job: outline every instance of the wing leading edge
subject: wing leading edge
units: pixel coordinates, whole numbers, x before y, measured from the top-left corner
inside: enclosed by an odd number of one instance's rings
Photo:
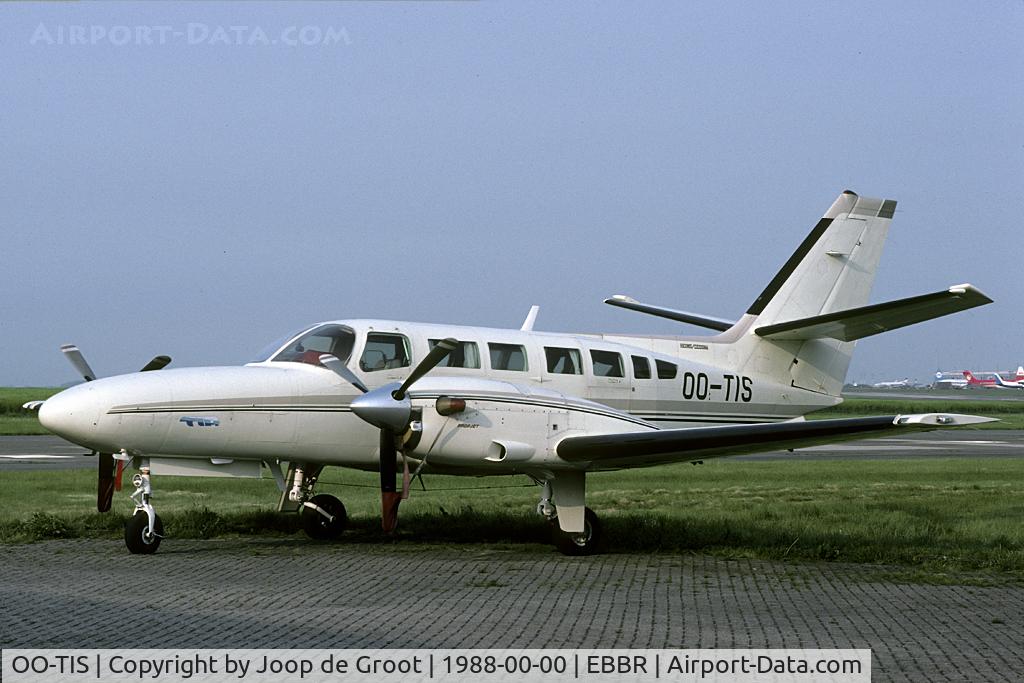
[[[707,427],[569,437],[561,441],[556,448],[558,456],[564,460],[576,463],[590,462],[605,468],[644,466],[805,447],[878,437],[888,434],[913,432],[971,425],[994,421],[990,418],[969,415],[929,413],[925,414],[903,415]]]

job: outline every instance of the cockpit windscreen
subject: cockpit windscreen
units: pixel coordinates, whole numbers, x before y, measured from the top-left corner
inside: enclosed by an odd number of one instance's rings
[[[327,353],[333,355],[343,362],[347,361],[352,351],[355,340],[355,334],[350,328],[335,324],[327,324],[315,328],[304,334],[283,349],[270,360],[277,362],[303,362],[315,364],[319,363],[319,355]]]

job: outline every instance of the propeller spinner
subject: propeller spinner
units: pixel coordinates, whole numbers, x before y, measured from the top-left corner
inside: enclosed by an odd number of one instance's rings
[[[353,412],[362,419],[380,430],[380,471],[382,510],[382,528],[389,534],[397,525],[397,510],[402,497],[396,486],[397,462],[401,437],[409,427],[412,416],[412,405],[408,393],[411,386],[429,372],[457,348],[458,342],[451,337],[440,341],[413,370],[404,382],[389,384],[369,391],[339,359],[329,354],[320,355],[321,363],[360,390],[364,395],[355,398],[351,405]]]

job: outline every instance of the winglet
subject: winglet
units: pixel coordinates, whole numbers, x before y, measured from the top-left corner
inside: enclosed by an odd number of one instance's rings
[[[521,331],[525,331],[527,332],[532,331],[539,311],[539,305],[533,305],[521,327]]]

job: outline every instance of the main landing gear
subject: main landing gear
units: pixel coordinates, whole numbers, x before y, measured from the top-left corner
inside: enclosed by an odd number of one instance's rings
[[[289,466],[288,479],[292,484],[287,493],[287,503],[283,496],[280,508],[290,507],[297,510],[300,515],[303,528],[309,537],[316,540],[331,540],[337,538],[347,527],[347,514],[343,503],[332,494],[312,494],[315,484],[323,468],[322,466],[305,466],[301,464]]]
[[[542,497],[536,511],[547,520],[551,528],[552,542],[561,553],[571,556],[593,555],[599,552],[603,538],[601,524],[593,510],[583,505],[584,477],[582,473],[572,473],[543,481]],[[563,502],[561,506],[556,506],[552,499]]]

